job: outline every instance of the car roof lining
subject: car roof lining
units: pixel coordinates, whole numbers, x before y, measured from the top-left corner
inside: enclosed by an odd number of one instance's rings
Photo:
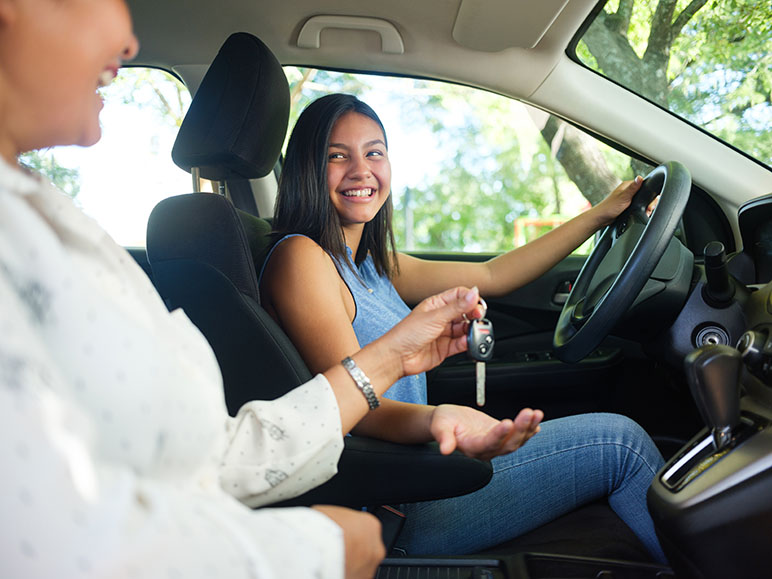
[[[279,3],[262,0],[229,5],[229,10],[213,10],[211,0],[168,0],[161,2],[146,0],[129,0],[136,32],[142,44],[136,63],[161,67],[181,72],[191,66],[206,66],[211,62],[221,43],[232,32],[243,31],[255,34],[269,46],[282,64],[297,63],[319,68],[352,68],[460,81],[514,97],[525,98],[538,87],[561,57],[565,47],[596,4],[596,0],[552,0],[536,3],[525,0],[486,0],[484,18],[477,7],[479,0],[395,0],[381,5],[368,5],[368,17],[380,18],[394,26],[404,42],[404,54],[383,53],[380,37],[372,31],[331,28],[323,30],[319,48],[299,48],[297,42],[299,33],[310,17],[319,15],[360,16],[362,12],[358,0],[301,0]],[[485,50],[485,58],[481,58],[481,43],[471,38],[481,30],[490,38],[482,48],[507,47],[497,51]]]

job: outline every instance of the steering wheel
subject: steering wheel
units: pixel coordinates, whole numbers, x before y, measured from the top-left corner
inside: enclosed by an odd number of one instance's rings
[[[686,167],[677,162],[670,162],[659,166],[647,175],[628,208],[610,225],[603,231],[598,242],[582,268],[563,307],[554,333],[553,344],[557,357],[564,362],[577,362],[594,350],[631,306],[652,274],[672,239],[687,204],[691,187],[691,177]],[[660,198],[651,216],[647,216],[647,207],[658,194]]]

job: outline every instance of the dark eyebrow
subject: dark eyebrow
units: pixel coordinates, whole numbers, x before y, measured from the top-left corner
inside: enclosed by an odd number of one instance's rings
[[[365,147],[369,147],[374,145],[379,144],[385,147],[386,146],[384,141],[380,139],[376,139],[365,143]],[[349,148],[348,146],[342,143],[332,143],[332,142],[328,144],[328,148],[339,148],[348,150]]]

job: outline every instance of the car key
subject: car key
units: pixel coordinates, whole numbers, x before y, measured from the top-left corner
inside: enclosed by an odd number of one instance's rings
[[[468,355],[476,361],[476,402],[478,406],[484,406],[485,400],[486,362],[492,359],[494,343],[495,343],[492,323],[484,317],[487,312],[487,307],[484,300],[480,299],[484,309],[483,317],[469,321],[469,328],[467,336]]]

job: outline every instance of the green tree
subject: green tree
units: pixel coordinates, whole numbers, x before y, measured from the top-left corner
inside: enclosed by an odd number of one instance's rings
[[[342,92],[361,96],[369,87],[363,79],[364,77],[348,73],[340,73],[310,68],[284,67],[290,87],[290,97],[291,101],[289,125],[290,130],[306,106],[316,99],[329,94]]]
[[[19,160],[20,164],[25,167],[44,176],[63,192],[72,198],[76,198],[80,190],[80,175],[77,169],[65,167],[58,163],[53,152],[49,150],[33,151],[20,155]]]
[[[768,164],[772,163],[772,140],[767,137],[772,116],[772,5],[768,0],[660,0],[656,4],[631,0],[619,0],[607,4],[585,34],[578,48],[578,55],[590,66],[654,102],[683,116]]]
[[[415,81],[414,91],[404,97],[401,109],[408,126],[414,114],[432,128],[436,136],[438,154],[443,156],[442,169],[434,179],[410,190],[407,194],[395,195],[395,227],[399,245],[408,249],[495,251],[511,246],[515,221],[519,218],[560,214],[565,195],[576,189],[556,162],[547,143],[540,138],[527,117],[516,112],[523,109],[520,104],[492,94],[452,85],[422,89],[421,81]],[[517,135],[525,137],[522,147]]]
[[[687,118],[766,163],[772,161],[772,141],[767,135],[772,114],[770,95],[772,91],[772,3],[762,0],[661,0],[655,3],[618,0],[607,4],[587,30],[578,48],[578,55],[590,66],[654,102]],[[590,202],[597,203],[624,174],[611,169],[597,149],[595,142],[577,129],[555,117],[550,117],[539,129],[570,177]],[[631,159],[629,176],[644,173],[649,169],[637,159]]]
[[[182,82],[164,71],[141,67],[129,67],[121,70],[116,78],[106,87],[102,89],[105,99],[139,108],[154,111],[161,122],[176,128],[180,127],[191,101],[190,93]]]

